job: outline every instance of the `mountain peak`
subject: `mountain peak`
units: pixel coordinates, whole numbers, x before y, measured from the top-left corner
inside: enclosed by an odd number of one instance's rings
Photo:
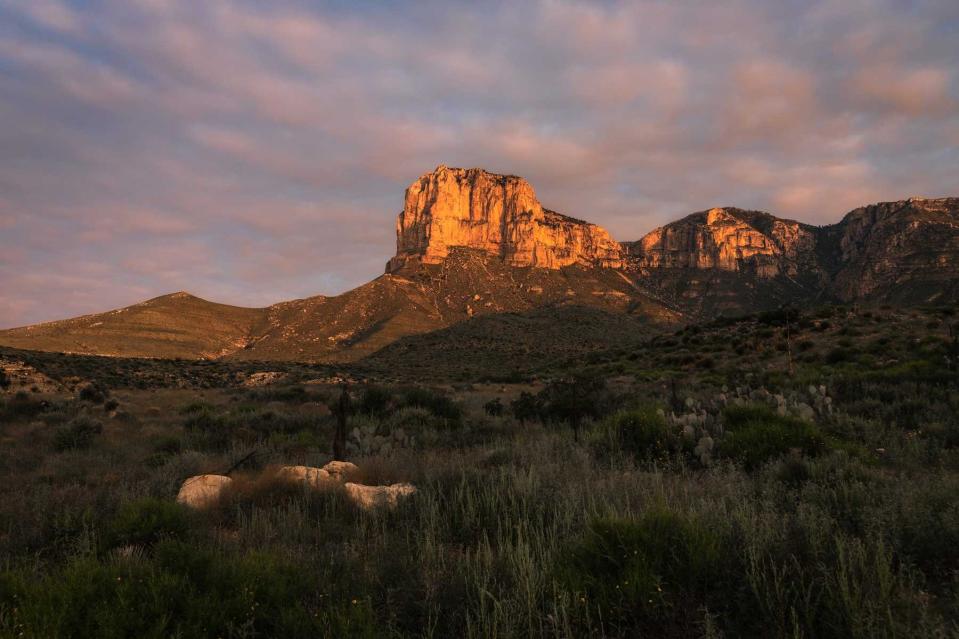
[[[439,264],[443,262],[455,246],[475,249],[501,259],[511,266],[555,269],[572,265],[621,266],[622,250],[605,229],[546,209],[540,203],[531,185],[522,177],[492,173],[480,168],[451,168],[441,164],[412,183],[406,190],[404,208],[397,218],[397,253],[387,264],[387,272],[394,272],[409,263]]]

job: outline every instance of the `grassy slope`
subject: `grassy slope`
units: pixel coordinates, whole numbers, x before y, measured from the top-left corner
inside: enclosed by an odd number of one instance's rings
[[[210,302],[185,293],[174,293],[110,312],[32,326],[0,331],[0,343],[6,346],[36,350],[132,357],[164,357],[205,358],[216,357],[241,347],[265,317],[265,309],[243,308]]]

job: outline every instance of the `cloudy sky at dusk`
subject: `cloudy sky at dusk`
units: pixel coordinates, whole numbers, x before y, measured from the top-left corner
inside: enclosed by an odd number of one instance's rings
[[[959,195],[959,2],[797,1],[598,3],[554,2],[448,3],[168,0],[0,0],[0,328],[115,308],[178,289],[238,305],[264,305],[285,299],[341,292],[379,275],[394,246],[394,222],[406,185],[441,162],[528,177],[545,206],[601,224],[622,240],[635,239],[664,222],[717,204],[756,208],[817,224],[832,223],[856,205],[917,195]]]

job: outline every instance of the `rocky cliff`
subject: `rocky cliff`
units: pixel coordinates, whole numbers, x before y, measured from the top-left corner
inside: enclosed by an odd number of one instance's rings
[[[959,198],[930,199],[915,197],[904,201],[881,203],[860,208],[848,213],[838,224],[822,228],[823,243],[829,246],[835,272],[830,288],[833,295],[841,301],[868,300],[874,299],[894,303],[929,303],[959,300]]]
[[[557,347],[570,353],[588,350],[588,332],[570,318],[597,318],[607,326],[620,325],[604,314],[625,315],[650,327],[767,310],[784,304],[809,305],[836,302],[892,303],[901,305],[959,303],[959,198],[912,199],[866,206],[852,211],[836,224],[817,227],[759,212],[727,207],[698,212],[654,230],[638,241],[617,244],[603,228],[543,208],[529,183],[518,177],[441,166],[409,185],[397,224],[397,252],[383,275],[342,295],[295,300],[260,309],[237,309],[178,293],[100,315],[0,331],[0,344],[17,348],[142,357],[196,357],[312,361],[351,361],[371,354],[404,337],[439,330],[473,319],[481,336],[505,345],[499,330],[519,330],[504,357],[533,348],[524,332],[551,318],[560,324],[554,332],[535,329],[536,339],[553,340],[565,335]],[[467,350],[482,342],[473,331],[446,332],[447,338],[469,337]],[[537,320],[511,318],[504,323],[494,317],[512,313],[533,313]]]
[[[605,229],[543,208],[529,183],[520,177],[494,174],[480,169],[462,169],[439,166],[433,172],[423,175],[406,189],[404,207],[397,219],[397,253],[387,264],[387,272],[397,271],[408,263],[439,264],[445,260],[454,246],[476,249],[501,259],[510,266],[555,269],[573,265],[616,267],[622,266],[623,250]]]
[[[802,268],[811,266],[815,263],[816,228],[790,220],[780,219],[765,213],[734,208],[714,208],[706,211],[693,214],[681,220],[656,229],[636,242],[623,244],[633,264],[644,269],[677,268],[715,269],[747,272],[762,278],[771,278],[780,275],[795,276]]]

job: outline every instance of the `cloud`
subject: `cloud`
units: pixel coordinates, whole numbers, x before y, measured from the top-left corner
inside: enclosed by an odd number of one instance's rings
[[[856,205],[917,194],[955,194],[959,139],[959,6],[947,0],[916,2],[825,0],[813,3],[767,3],[756,0],[704,3],[538,1],[529,3],[350,3],[120,0],[0,0],[0,193],[0,327],[93,312],[182,288],[227,303],[260,305],[286,298],[336,293],[375,277],[394,248],[393,223],[406,185],[438,164],[476,166],[526,176],[548,207],[605,225],[620,239],[633,239],[671,219],[718,204],[757,208],[815,223],[831,223]]]

